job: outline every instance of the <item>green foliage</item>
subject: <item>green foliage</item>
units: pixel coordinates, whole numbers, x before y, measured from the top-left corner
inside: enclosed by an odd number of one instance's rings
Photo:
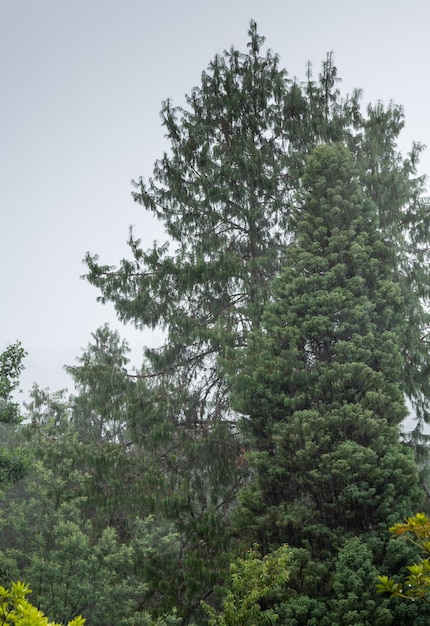
[[[79,432],[79,439],[110,443],[124,444],[128,441],[127,426],[127,412],[135,385],[133,380],[128,376],[127,367],[129,360],[127,355],[131,351],[126,342],[121,340],[118,332],[110,330],[108,324],[95,331],[92,335],[92,341],[82,355],[77,359],[78,365],[65,367],[66,371],[72,376],[77,393],[73,400],[73,421]]]
[[[399,442],[397,428],[406,411],[399,381],[402,366],[401,347],[405,331],[401,290],[387,261],[391,250],[379,231],[375,207],[362,192],[352,155],[340,144],[317,146],[307,161],[296,219],[297,239],[288,248],[286,268],[272,286],[273,300],[266,308],[260,330],[250,334],[248,347],[238,354],[235,370],[230,365],[234,405],[244,416],[241,425],[251,451],[248,459],[254,472],[253,482],[241,493],[241,506],[236,515],[239,530],[268,550],[284,543],[309,552],[309,562],[322,562],[320,585],[305,583],[291,567],[290,584],[298,593],[325,602],[332,624],[390,623],[392,615],[384,604],[372,598],[372,576],[384,553],[383,543],[374,542],[383,535],[385,524],[421,500],[416,467],[411,455]],[[350,557],[353,536],[361,559],[354,576],[343,576]],[[310,624],[307,616],[296,624]]]
[[[128,520],[133,521],[145,507],[142,500],[147,488],[148,466],[156,465],[154,456],[152,462],[148,456],[139,454],[134,448],[130,428],[136,408],[144,403],[144,398],[138,394],[138,383],[127,372],[129,346],[119,338],[118,332],[112,331],[106,325],[92,334],[92,341],[79,359],[77,365],[65,368],[73,378],[76,394],[69,399],[70,419],[81,447],[81,465],[90,476],[88,487],[85,515],[95,521],[101,530],[107,525],[115,527],[121,538],[129,533]]]
[[[374,626],[389,626],[393,620],[388,601],[381,603],[374,593],[374,583],[377,570],[375,563],[375,542],[381,551],[381,542],[365,540],[366,538],[355,537],[346,541],[338,554],[333,583],[333,589],[338,600],[336,604],[336,622],[345,626],[366,626],[370,623]]]
[[[53,622],[49,622],[47,617],[27,600],[25,596],[32,592],[27,585],[19,582],[13,582],[9,590],[0,586],[0,624],[14,626],[60,626]],[[68,622],[68,626],[83,626],[86,620],[80,616]]]
[[[0,489],[3,488],[11,483],[16,482],[24,477],[28,469],[28,457],[25,448],[21,447],[9,449],[5,449],[6,437],[4,437],[0,449]]]
[[[303,85],[289,78],[286,71],[279,67],[279,58],[269,50],[262,55],[264,40],[251,22],[247,54],[233,49],[216,57],[203,74],[200,86],[193,89],[187,100],[187,108],[175,107],[167,99],[161,113],[171,150],[155,163],[152,179],[138,181],[134,199],[163,223],[168,242],[145,251],[134,237],[130,236],[131,259],[123,259],[118,268],[98,264],[98,258],[87,254],[88,280],[101,290],[100,300],[113,302],[120,318],[139,327],[163,327],[168,339],[160,350],[148,350],[143,376],[150,380],[154,406],[163,417],[195,424],[202,420],[226,422],[231,416],[226,384],[215,357],[245,343],[248,331],[259,325],[264,305],[270,295],[270,282],[282,267],[286,245],[295,237],[296,191],[301,187],[305,161],[314,146],[326,142],[344,143],[356,157],[357,179],[369,198],[375,202],[379,227],[389,245],[389,259],[404,299],[405,311],[409,325],[402,350],[404,357],[402,388],[414,401],[420,420],[426,420],[427,374],[429,368],[426,306],[430,281],[426,279],[429,214],[427,204],[420,198],[425,180],[415,174],[422,146],[416,143],[405,159],[397,150],[397,139],[404,125],[403,108],[390,104],[386,109],[380,102],[362,114],[359,89],[343,97],[337,87],[339,80],[332,56],[328,55],[317,82],[309,72]]]
[[[403,582],[397,582],[388,576],[379,576],[379,582],[376,587],[379,593],[388,593],[392,596],[412,600],[420,600],[430,604],[430,558],[427,557],[422,559],[417,563],[406,568],[409,572]],[[397,523],[390,528],[390,531],[393,536],[403,536],[410,542],[421,549],[424,554],[430,554],[430,519],[423,513],[418,513],[413,517],[408,517],[406,523]]]
[[[28,428],[37,434],[32,438],[33,452],[40,458],[32,467],[28,477],[15,490],[5,493],[2,499],[2,531],[0,535],[0,570],[5,580],[18,577],[28,580],[37,597],[40,608],[62,623],[82,613],[95,625],[114,622],[121,625],[174,624],[176,619],[174,612],[162,617],[162,596],[157,588],[157,568],[161,567],[164,559],[167,563],[176,553],[176,537],[158,526],[152,517],[129,519],[127,540],[120,541],[117,530],[105,525],[102,529],[100,520],[87,518],[91,476],[81,464],[82,448],[71,423],[59,422],[62,406],[55,394],[51,405],[58,409],[57,416],[44,414],[45,426],[39,421]],[[153,623],[151,614],[155,607],[158,611]]]
[[[24,368],[23,361],[26,354],[19,341],[14,344],[9,346],[0,356],[0,422],[8,424],[19,423],[20,419],[19,414],[19,405],[12,401],[12,393],[19,384],[19,376]]]
[[[175,531],[165,514],[158,513],[156,520],[148,514],[156,508],[157,498],[166,497],[172,488],[165,474],[165,464],[161,461],[172,452],[160,441],[157,446],[149,433],[146,448],[135,446],[126,432],[135,414],[146,402],[137,392],[141,385],[126,370],[128,346],[119,340],[118,334],[104,327],[94,333],[93,340],[75,367],[68,368],[74,379],[77,394],[69,397],[63,392],[52,394],[35,387],[28,408],[28,425],[25,429],[35,455],[47,477],[37,484],[50,486],[48,502],[40,505],[40,512],[51,510],[53,502],[67,502],[70,495],[77,512],[73,519],[93,545],[108,527],[115,531],[119,546],[130,544],[137,533],[141,517],[154,520],[151,525],[151,550],[144,555],[136,556],[136,580],[149,581],[148,590],[138,602],[159,616],[167,611],[173,611],[177,605],[185,605],[188,597],[192,597],[201,580],[192,580],[191,575],[187,586],[183,581],[187,570],[196,571],[196,557],[188,552],[201,554],[210,550],[206,540],[213,524],[211,516],[204,511],[196,523],[199,534],[195,544],[188,544],[185,524]],[[24,507],[27,511],[20,517],[8,509],[8,533],[16,533],[19,519],[30,518],[28,495],[33,492],[26,490]],[[212,557],[212,562],[228,560],[228,556],[222,552]],[[36,519],[39,512],[38,503],[45,499],[41,492],[34,503]],[[18,569],[19,575],[29,579],[29,574]],[[19,533],[11,541],[20,545]],[[33,546],[34,555],[41,550],[41,546]],[[7,567],[12,574],[15,570],[12,563]],[[54,594],[58,595],[57,582],[53,586]],[[23,536],[29,536],[23,527]],[[226,541],[222,535],[218,542]],[[16,502],[11,495],[10,502]]]
[[[13,401],[12,394],[19,384],[19,377],[24,367],[23,362],[26,353],[18,341],[6,349],[0,356],[0,490],[23,478],[27,470],[28,464],[27,454],[25,448],[20,441],[16,431],[21,420],[19,404]]]
[[[282,546],[275,551],[261,558],[258,552],[255,548],[249,551],[246,558],[238,560],[230,566],[230,572],[229,587],[224,590],[222,602],[222,611],[218,613],[206,603],[202,603],[209,617],[209,626],[241,626],[273,624],[280,618],[273,608],[264,608],[268,602],[272,602],[279,598],[288,579],[288,572],[287,568],[289,557],[288,546]]]
[[[235,49],[215,58],[188,99],[189,110],[176,109],[168,100],[163,106],[162,115],[172,151],[155,164],[154,176],[147,185],[142,180],[138,183],[135,199],[162,221],[175,249],[171,253],[166,245],[156,245],[146,253],[134,237],[129,238],[133,259],[123,261],[118,273],[99,266],[96,259],[88,255],[89,281],[102,289],[104,300],[114,300],[120,318],[138,326],[163,327],[168,337],[162,350],[146,350],[146,361],[139,375],[140,406],[132,414],[133,442],[146,454],[154,447],[159,453],[153,478],[154,511],[173,521],[181,534],[185,551],[183,587],[192,606],[218,581],[219,569],[228,566],[226,555],[228,515],[242,479],[237,460],[242,450],[229,407],[228,390],[217,363],[217,355],[225,348],[242,342],[249,327],[258,322],[270,279],[279,266],[284,201],[290,192],[284,169],[280,137],[285,87],[276,54],[259,55],[263,42],[253,25],[250,32],[250,53],[242,56]]]
[[[171,149],[155,163],[152,179],[137,181],[134,199],[164,225],[167,242],[145,250],[130,232],[130,257],[115,267],[99,264],[98,258],[87,253],[88,281],[100,290],[100,301],[113,303],[120,319],[141,328],[162,328],[166,341],[157,349],[146,349],[141,369],[129,372],[128,345],[106,326],[97,330],[77,364],[68,368],[77,389],[73,396],[34,389],[25,433],[35,460],[31,475],[1,497],[0,571],[6,579],[28,579],[42,606],[63,622],[82,611],[93,624],[117,623],[126,626],[207,622],[201,604],[226,577],[238,545],[259,542],[267,558],[252,553],[232,566],[220,614],[205,605],[213,624],[278,622],[294,626],[413,623],[393,602],[371,594],[375,568],[403,560],[381,534],[387,525],[421,504],[412,456],[398,444],[398,426],[406,413],[403,393],[409,395],[417,411],[418,425],[410,443],[420,453],[421,425],[429,418],[430,364],[426,331],[429,321],[428,204],[422,201],[423,179],[415,175],[421,146],[416,144],[404,159],[396,144],[404,123],[402,107],[378,104],[362,111],[360,91],[342,97],[332,56],[328,54],[317,81],[309,71],[303,84],[290,79],[251,22],[247,53],[232,49],[214,58],[182,108],[164,102],[161,115]],[[0,396],[8,401],[24,356],[18,343],[0,359]],[[0,481],[19,476],[0,447]],[[18,412],[4,403],[3,422],[18,425]],[[288,576],[278,547],[288,543]]]
[[[429,352],[425,333],[427,328],[429,211],[421,198],[424,181],[415,174],[421,147],[418,143],[405,158],[398,152],[397,141],[404,124],[403,109],[393,104],[362,107],[360,90],[342,96],[332,55],[328,55],[316,81],[309,70],[304,83],[291,79],[251,22],[248,49],[245,54],[233,48],[213,60],[181,109],[167,100],[160,111],[170,149],[155,163],[152,178],[137,181],[134,199],[164,225],[167,241],[148,249],[130,232],[130,255],[115,267],[100,263],[98,257],[87,253],[88,281],[99,289],[101,302],[113,302],[120,319],[141,328],[162,328],[166,339],[159,349],[147,349],[141,370],[134,373],[134,387],[124,382],[129,399],[116,414],[133,452],[148,460],[145,472],[145,506],[160,519],[173,524],[180,537],[182,558],[174,587],[167,576],[165,582],[187,617],[225,573],[228,563],[230,514],[248,471],[236,425],[238,411],[247,412],[237,392],[231,395],[232,361],[261,325],[266,303],[277,298],[282,289],[296,293],[295,311],[271,310],[280,328],[291,328],[273,368],[271,348],[260,361],[257,339],[250,385],[263,386],[268,396],[250,399],[261,408],[260,427],[253,432],[256,453],[252,464],[273,488],[273,501],[251,507],[245,528],[260,527],[261,515],[277,545],[283,542],[284,528],[301,538],[302,521],[290,522],[296,518],[290,501],[295,493],[308,494],[294,503],[323,555],[338,546],[337,525],[360,532],[391,514],[399,497],[388,475],[391,464],[402,496],[415,481],[411,458],[397,447],[397,426],[405,414],[402,392],[412,398],[419,420],[412,442],[415,450],[427,454],[419,439],[428,411]],[[317,152],[306,162],[315,145],[345,145],[354,157],[353,175],[347,158],[336,156],[330,173]],[[326,367],[308,368],[309,360],[331,353],[331,343],[336,344],[336,360]],[[306,226],[301,190],[315,185],[307,200],[314,213]],[[284,287],[273,281],[286,265],[292,269],[297,261],[303,275],[283,274]],[[288,491],[289,508],[277,522],[284,490]],[[318,404],[330,404],[330,421],[319,413]],[[260,449],[259,436],[263,442],[273,437],[273,445]],[[288,424],[280,423],[284,412],[294,416]],[[257,537],[268,551],[272,539]],[[251,485],[241,499],[256,495]],[[270,383],[265,385],[265,372],[272,368]],[[323,222],[328,210],[331,222]],[[308,360],[296,356],[308,352]]]

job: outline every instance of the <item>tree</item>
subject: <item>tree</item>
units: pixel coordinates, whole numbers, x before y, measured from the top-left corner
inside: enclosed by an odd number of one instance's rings
[[[98,257],[87,253],[88,281],[100,290],[100,301],[113,303],[120,319],[141,328],[162,327],[167,338],[160,348],[146,350],[142,370],[133,374],[139,386],[128,426],[135,449],[160,451],[152,478],[153,510],[176,524],[186,555],[181,586],[186,596],[182,601],[189,612],[210,591],[228,566],[229,559],[214,560],[213,555],[227,555],[229,517],[243,480],[242,445],[236,428],[237,416],[230,403],[230,385],[221,362],[247,344],[249,335],[259,328],[265,304],[272,298],[272,280],[281,273],[289,243],[297,238],[297,192],[301,187],[305,160],[315,146],[329,141],[345,144],[355,157],[357,182],[376,207],[378,227],[387,246],[384,260],[399,290],[397,306],[402,303],[401,315],[410,323],[402,338],[403,370],[398,372],[401,390],[412,398],[420,421],[413,444],[416,449],[422,422],[427,420],[430,390],[428,386],[429,354],[426,334],[428,289],[426,240],[429,230],[427,205],[421,201],[423,179],[415,175],[421,146],[415,143],[405,159],[395,145],[405,120],[400,106],[377,104],[362,112],[360,90],[342,98],[332,54],[327,56],[317,81],[309,70],[303,85],[289,78],[273,52],[263,52],[264,39],[251,22],[247,53],[233,49],[215,58],[202,77],[201,85],[192,90],[185,108],[174,107],[168,99],[160,112],[171,150],[155,163],[153,176],[147,183],[139,178],[133,198],[164,225],[167,241],[146,250],[131,231],[129,241],[131,256],[116,267],[99,263]]]
[[[145,396],[140,393],[142,382],[126,375],[128,345],[106,326],[93,333],[93,339],[75,366],[66,368],[73,377],[76,393],[69,396],[64,391],[52,393],[34,386],[28,406],[27,426],[23,426],[38,464],[33,469],[30,485],[8,496],[5,509],[4,541],[3,568],[10,578],[20,576],[30,581],[42,600],[62,605],[63,589],[67,590],[69,601],[78,592],[83,602],[86,593],[93,596],[96,577],[92,573],[97,565],[100,570],[98,580],[106,574],[106,569],[87,548],[88,544],[96,549],[108,531],[115,533],[118,556],[128,555],[133,565],[127,575],[121,570],[121,580],[128,587],[122,598],[131,608],[137,604],[143,608],[132,619],[126,611],[118,619],[125,624],[127,619],[134,620],[133,625],[147,618],[147,611],[162,623],[167,610],[174,616],[175,606],[186,606],[185,599],[199,583],[185,587],[183,580],[186,572],[193,567],[188,554],[189,547],[185,533],[175,532],[171,522],[160,512],[154,520],[150,514],[154,501],[163,489],[170,489],[161,459],[172,453],[161,441],[157,447],[149,432],[147,445],[136,447],[128,437],[128,428],[133,422],[133,413],[145,406]],[[74,565],[66,585],[59,575],[59,562],[69,562],[69,550],[79,538],[81,558]],[[61,547],[56,547],[52,534],[64,520],[75,522],[67,527]],[[104,599],[100,594],[100,600],[84,610],[91,621],[97,621]],[[141,537],[144,520],[149,522],[145,538],[149,548],[136,551],[136,537]],[[107,593],[114,578],[119,574],[114,572],[102,584]],[[39,542],[34,543],[34,528],[39,529]],[[15,562],[9,546],[18,547]],[[28,534],[29,520],[35,520],[32,532]],[[115,593],[120,594],[121,586],[116,582]],[[208,530],[201,525],[202,536]],[[201,540],[201,550],[207,549]],[[223,554],[212,559],[227,557]]]
[[[20,422],[19,411],[19,405],[12,400],[12,393],[17,387],[19,383],[19,377],[24,367],[23,363],[26,353],[19,341],[8,347],[0,356],[0,422],[10,424],[15,424]]]
[[[165,440],[170,451],[164,469],[170,474],[166,485],[175,485],[157,499],[167,515],[178,523],[178,530],[188,533],[183,545],[194,547],[189,557],[193,572],[184,588],[190,590],[203,582],[211,589],[217,578],[209,574],[214,555],[225,555],[225,520],[240,482],[237,461],[240,451],[228,405],[228,391],[217,366],[216,356],[223,346],[240,344],[251,324],[258,323],[261,307],[268,290],[268,281],[278,266],[283,219],[281,210],[290,191],[285,177],[280,134],[285,91],[283,72],[278,70],[278,58],[268,53],[264,61],[258,56],[262,41],[253,25],[249,55],[244,56],[233,50],[211,63],[210,74],[204,75],[202,88],[194,90],[189,100],[193,113],[183,112],[181,122],[176,122],[177,111],[167,101],[163,109],[164,122],[172,142],[172,162],[166,156],[156,167],[155,181],[147,189],[141,180],[136,198],[159,216],[164,215],[167,235],[179,246],[173,256],[168,256],[166,246],[159,246],[145,254],[134,239],[129,239],[135,260],[123,263],[119,274],[97,266],[95,259],[87,256],[90,282],[107,288],[106,297],[116,300],[124,288],[127,292],[119,316],[140,325],[162,325],[168,329],[168,338],[163,351],[147,351],[147,365],[141,375],[146,384],[142,391],[151,414],[144,408],[134,426],[136,443],[148,438],[148,417],[156,440]],[[196,561],[203,558],[207,563],[199,576],[195,572]],[[178,204],[187,206],[183,220],[177,215]],[[198,598],[193,595],[189,600],[194,604]],[[131,291],[138,295],[130,300]]]
[[[32,592],[27,585],[19,582],[12,584],[10,590],[0,586],[0,622],[2,625],[19,626],[24,624],[27,626],[60,626],[52,622],[48,622],[48,618],[40,611],[29,603],[25,596]],[[83,626],[86,620],[80,616],[68,623],[68,626]]]
[[[121,444],[126,444],[129,438],[127,431],[128,425],[126,414],[127,401],[135,387],[134,381],[127,376],[128,355],[130,349],[127,343],[121,339],[117,331],[111,331],[107,324],[95,331],[92,335],[92,341],[81,356],[77,358],[78,365],[64,367],[67,372],[71,375],[76,389],[73,405],[73,420],[79,431],[79,435],[82,440],[89,440],[106,441]]]
[[[16,428],[21,420],[19,405],[13,399],[12,395],[19,383],[19,377],[24,367],[23,363],[26,353],[18,341],[8,347],[0,356],[0,456],[0,490],[10,483],[21,479],[25,474],[27,465],[25,448],[18,443]]]
[[[53,393],[34,386],[25,421],[19,429],[31,454],[28,474],[18,487],[5,493],[1,499],[0,572],[5,582],[20,578],[28,580],[37,595],[39,607],[61,621],[72,619],[77,612],[84,613],[93,624],[103,624],[113,621],[124,626],[161,626],[180,623],[176,611],[163,609],[163,593],[160,580],[165,586],[178,559],[179,543],[170,526],[151,517],[145,504],[145,465],[150,460],[138,458],[126,436],[124,414],[132,410],[135,381],[126,376],[127,346],[115,333],[104,327],[94,333],[94,340],[80,358],[77,366],[68,368],[75,381],[76,394],[70,396],[64,391]]]
[[[133,259],[122,261],[119,269],[97,264],[98,258],[87,254],[88,280],[102,291],[101,302],[112,301],[120,318],[139,327],[161,326],[167,333],[166,344],[159,350],[146,350],[147,363],[141,375],[148,381],[161,417],[194,427],[217,422],[228,423],[230,414],[227,388],[215,358],[228,347],[244,345],[248,331],[258,325],[272,279],[280,270],[284,247],[292,235],[289,220],[305,154],[321,137],[348,136],[358,115],[358,92],[340,105],[337,91],[332,91],[337,75],[330,57],[325,64],[319,86],[310,78],[303,89],[279,68],[279,58],[269,51],[262,57],[260,53],[264,40],[257,32],[255,23],[251,23],[247,55],[233,49],[214,60],[203,74],[201,87],[195,88],[187,99],[189,111],[165,102],[161,114],[171,145],[171,152],[155,163],[153,179],[147,184],[140,178],[134,199],[164,223],[167,238],[177,248],[169,255],[169,244],[157,245],[146,253],[131,233],[129,242]]]
[[[91,341],[75,365],[66,367],[66,371],[72,376],[76,392],[69,400],[70,419],[82,449],[81,466],[90,476],[85,515],[96,523],[100,529],[110,526],[114,527],[122,538],[126,538],[137,516],[148,509],[144,505],[145,484],[149,466],[154,465],[147,456],[143,457],[134,449],[130,428],[138,383],[127,375],[129,345],[119,337],[119,332],[113,331],[106,325],[93,332]],[[144,401],[139,397],[140,405]]]
[[[48,618],[38,609],[27,600],[26,596],[32,592],[28,586],[20,582],[13,582],[9,589],[0,586],[0,624],[3,626],[60,626],[58,623],[48,622]],[[179,622],[177,618],[173,615],[166,615],[165,617],[159,618],[154,621],[149,616],[143,616],[137,621],[133,621],[132,624],[139,624],[139,626],[178,626]],[[68,626],[84,626],[86,619],[79,616],[68,623]]]
[[[159,527],[151,516],[134,518],[134,524],[129,523],[127,541],[120,539],[116,530],[108,525],[101,528],[99,520],[86,518],[90,475],[82,471],[80,464],[80,446],[72,430],[66,431],[63,424],[62,430],[57,428],[55,437],[47,429],[41,435],[41,441],[32,440],[34,453],[39,460],[35,461],[26,479],[20,483],[19,488],[4,494],[0,501],[2,510],[0,541],[0,572],[8,584],[18,577],[28,581],[36,595],[38,608],[50,614],[57,622],[68,622],[83,613],[94,626],[115,623],[122,626],[161,626],[179,623],[179,618],[174,611],[163,610],[162,594],[157,587],[157,578],[153,569],[161,568],[164,561],[168,563],[177,553],[177,540],[174,534]],[[47,449],[42,449],[46,440]]]
[[[208,614],[210,626],[262,626],[266,624],[271,625],[278,620],[279,616],[273,608],[263,608],[267,603],[275,601],[282,596],[283,588],[288,579],[288,565],[289,555],[287,546],[282,546],[275,551],[261,558],[256,547],[248,551],[246,558],[240,558],[230,566],[230,576],[228,588],[224,590],[222,605],[222,611],[218,613],[209,605],[202,603]]]
[[[348,150],[338,143],[316,147],[307,160],[295,216],[296,240],[288,247],[285,270],[272,286],[273,301],[267,305],[260,329],[250,334],[248,347],[238,354],[234,370],[230,370],[234,407],[244,415],[241,424],[251,452],[249,458],[255,477],[241,495],[241,508],[237,515],[238,531],[261,544],[266,552],[285,543],[310,555],[305,570],[317,580],[303,585],[303,567],[299,576],[293,563],[290,567],[290,583],[300,595],[315,599],[326,606],[327,624],[388,624],[386,607],[381,608],[381,621],[373,622],[375,607],[364,602],[363,591],[373,589],[370,573],[383,559],[385,549],[383,535],[387,521],[394,520],[421,499],[415,463],[405,447],[399,443],[398,426],[406,412],[401,386],[401,348],[406,333],[401,288],[396,282],[390,261],[391,249],[381,233],[375,207],[362,190],[354,161]],[[363,568],[361,588],[349,577],[334,585],[332,575],[340,565],[349,539],[362,537]],[[296,609],[294,600],[285,609],[291,617]]]
[[[291,219],[305,159],[312,147],[324,141],[341,141],[355,154],[361,184],[378,208],[381,229],[392,245],[391,261],[405,294],[410,329],[405,346],[405,372],[402,378],[403,389],[414,400],[420,421],[427,419],[428,345],[425,332],[428,322],[422,300],[428,298],[424,277],[429,213],[421,198],[423,179],[415,176],[421,145],[416,143],[405,160],[396,149],[396,142],[404,124],[403,110],[396,105],[368,107],[366,117],[360,111],[360,90],[343,99],[337,87],[339,79],[330,53],[316,82],[309,69],[306,82],[301,86],[279,67],[279,58],[269,51],[261,57],[264,40],[258,33],[255,23],[250,23],[248,51],[245,55],[234,49],[214,59],[187,101],[188,109],[173,106],[166,100],[161,113],[172,150],[155,164],[153,177],[147,184],[140,178],[133,198],[163,223],[173,252],[166,243],[145,251],[131,233],[130,237],[131,259],[123,259],[119,268],[99,264],[97,257],[87,254],[88,280],[101,291],[101,302],[113,301],[120,319],[140,327],[163,327],[168,337],[160,350],[147,350],[143,375],[152,398],[151,406],[167,424],[188,424],[194,434],[208,431],[201,426],[218,422],[231,427],[232,414],[228,398],[229,390],[215,358],[232,347],[244,345],[248,331],[258,326],[273,276],[279,273],[286,244],[295,234]]]
[[[394,581],[394,579],[387,576],[379,576],[379,582],[377,589],[379,593],[388,593],[393,597],[403,598],[411,601],[420,600],[430,604],[430,563],[429,556],[420,560],[419,562],[407,567],[408,573],[403,583]],[[423,513],[418,513],[413,517],[409,517],[405,523],[396,523],[390,528],[390,532],[394,537],[404,536],[407,540],[426,554],[430,554],[430,519]]]

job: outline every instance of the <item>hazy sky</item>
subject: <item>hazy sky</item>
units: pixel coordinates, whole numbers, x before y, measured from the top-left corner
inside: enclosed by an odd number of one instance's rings
[[[161,228],[131,199],[131,179],[150,176],[153,163],[166,147],[159,116],[161,101],[168,98],[181,105],[214,55],[233,45],[245,50],[249,20],[255,18],[268,46],[281,55],[281,65],[293,76],[304,79],[307,60],[312,61],[316,74],[328,51],[333,51],[345,92],[361,86],[365,101],[394,101],[404,105],[407,124],[401,146],[406,153],[413,138],[430,146],[428,66],[430,58],[430,2],[426,0],[221,0],[168,0],[156,3],[151,0],[0,0],[0,276],[1,280],[0,351],[19,338],[29,354],[21,386],[27,390],[34,381],[53,390],[71,384],[62,365],[71,364],[91,339],[91,332],[107,321],[130,340],[136,365],[144,344],[157,342],[159,338],[118,324],[113,308],[96,303],[97,290],[79,278],[86,271],[82,261],[86,251],[100,254],[101,262],[113,265],[129,253],[126,244],[130,224],[142,239],[144,247],[150,247],[154,239],[164,240]],[[430,172],[430,151],[423,156],[421,172]]]

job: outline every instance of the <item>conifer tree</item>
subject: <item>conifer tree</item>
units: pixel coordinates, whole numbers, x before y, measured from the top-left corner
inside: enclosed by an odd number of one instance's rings
[[[146,183],[143,178],[136,183],[135,200],[163,224],[167,241],[148,250],[130,233],[130,258],[123,259],[118,267],[100,264],[97,256],[87,254],[88,281],[99,289],[101,302],[113,302],[120,319],[141,328],[162,327],[167,339],[159,349],[147,349],[141,370],[135,374],[138,391],[127,421],[135,449],[159,451],[157,469],[151,478],[155,510],[173,522],[182,535],[189,565],[182,586],[192,607],[217,582],[220,565],[212,556],[227,553],[226,527],[245,468],[236,426],[237,415],[230,405],[230,385],[219,362],[247,344],[249,333],[259,328],[265,304],[271,297],[271,281],[281,272],[288,244],[296,238],[296,191],[301,188],[304,162],[315,145],[334,141],[348,146],[356,160],[358,181],[378,210],[378,226],[390,251],[384,259],[402,294],[403,316],[411,322],[403,346],[404,368],[400,375],[401,389],[415,401],[421,421],[426,419],[430,388],[426,388],[429,357],[424,332],[428,319],[424,305],[430,280],[424,280],[426,251],[423,242],[428,232],[428,212],[421,200],[423,182],[415,173],[421,146],[417,143],[405,159],[397,150],[397,140],[405,119],[400,106],[379,104],[362,112],[360,90],[343,97],[338,88],[337,70],[329,53],[316,80],[309,69],[302,85],[281,69],[278,56],[263,49],[264,39],[251,22],[247,53],[232,49],[214,59],[182,109],[167,100],[160,111],[170,148],[155,164],[153,175]]]
[[[421,496],[414,459],[399,442],[398,427],[406,412],[401,386],[402,365],[401,348],[406,332],[401,289],[393,278],[390,247],[381,234],[375,206],[363,193],[350,151],[338,143],[316,147],[307,160],[295,215],[296,240],[287,250],[286,268],[273,285],[273,301],[267,305],[260,330],[254,332],[238,360],[237,372],[233,375],[235,408],[245,415],[241,423],[251,450],[250,461],[255,477],[241,495],[241,507],[236,518],[241,534],[261,544],[265,552],[286,543],[296,550],[297,565],[289,569],[301,598],[286,603],[286,615],[297,618],[297,624],[309,624],[310,615],[322,617],[318,624],[390,624],[387,603],[374,601],[374,578],[386,552],[386,524],[402,518],[419,505]],[[346,574],[348,554],[355,551],[359,583]],[[308,612],[302,610],[305,597],[309,600]]]
[[[129,345],[121,339],[118,332],[105,325],[92,333],[92,340],[74,365],[64,368],[72,377],[76,392],[69,399],[70,422],[81,447],[80,468],[91,476],[85,514],[100,531],[107,526],[114,527],[122,540],[127,538],[136,517],[144,511],[139,493],[143,491],[142,468],[149,460],[138,459],[129,434],[129,423],[135,396],[136,382],[127,375]]]
[[[165,615],[162,586],[171,580],[171,571],[179,560],[179,541],[162,519],[160,525],[147,512],[143,491],[147,484],[144,471],[148,458],[139,459],[125,445],[119,434],[125,395],[119,383],[125,348],[116,334],[105,327],[94,333],[95,345],[90,345],[80,360],[83,369],[75,368],[78,395],[68,397],[64,391],[53,393],[34,387],[26,418],[20,430],[28,452],[28,474],[22,482],[0,494],[0,576],[5,584],[17,579],[27,579],[36,594],[38,606],[60,621],[66,621],[84,610],[91,623],[103,625],[110,621],[122,625],[177,624],[181,622],[175,611]],[[126,378],[125,390],[133,382]]]
[[[112,301],[120,319],[140,327],[163,327],[168,338],[160,349],[148,350],[142,372],[146,393],[151,396],[151,412],[164,422],[189,426],[195,434],[218,422],[228,427],[233,416],[228,398],[229,390],[217,364],[217,356],[229,348],[245,345],[248,331],[259,326],[262,308],[270,293],[270,281],[279,273],[286,244],[295,236],[294,223],[295,191],[300,187],[304,161],[314,146],[327,141],[343,142],[355,155],[360,183],[377,206],[380,228],[391,247],[390,262],[403,291],[410,327],[404,350],[403,391],[413,399],[420,419],[427,419],[429,352],[425,332],[429,320],[425,308],[430,281],[425,277],[430,212],[421,197],[424,181],[415,174],[422,145],[415,143],[405,159],[397,150],[397,140],[404,124],[403,109],[391,103],[387,108],[380,103],[361,111],[361,90],[342,97],[332,54],[328,54],[317,81],[308,67],[307,81],[300,84],[279,67],[279,58],[269,50],[263,55],[264,38],[258,34],[255,22],[251,22],[247,54],[234,49],[216,57],[187,99],[187,108],[174,107],[168,99],[160,111],[171,150],[155,163],[153,176],[146,184],[143,178],[138,181],[134,199],[164,224],[167,242],[145,251],[140,240],[130,236],[131,259],[123,259],[118,268],[99,264],[98,257],[87,254],[88,280],[101,291],[101,302]]]
[[[114,528],[121,541],[127,541],[137,518],[148,513],[149,485],[154,486],[154,477],[160,469],[157,459],[157,451],[148,446],[145,454],[134,446],[129,431],[129,424],[133,422],[133,411],[145,404],[139,388],[139,382],[127,375],[129,345],[121,340],[118,332],[105,325],[92,333],[92,340],[74,365],[64,368],[73,377],[74,393],[69,395],[65,389],[53,394],[34,385],[31,394],[31,402],[26,405],[28,427],[24,429],[31,442],[31,446],[45,466],[56,474],[61,474],[63,459],[81,475],[85,477],[81,513],[83,519],[90,520],[94,537],[98,536],[108,526]],[[66,473],[71,472],[68,464]]]

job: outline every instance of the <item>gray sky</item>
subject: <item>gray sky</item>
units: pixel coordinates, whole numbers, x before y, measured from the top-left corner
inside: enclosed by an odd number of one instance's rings
[[[153,163],[166,147],[159,116],[161,101],[168,98],[181,105],[214,55],[233,45],[245,50],[249,20],[254,18],[269,47],[281,55],[281,64],[291,75],[303,80],[307,61],[312,60],[316,75],[327,52],[333,50],[344,92],[363,87],[365,101],[394,101],[405,106],[407,124],[400,148],[406,152],[414,138],[430,146],[429,102],[430,88],[426,77],[430,56],[430,3],[426,0],[264,0],[167,0],[157,3],[147,0],[0,0],[0,276],[1,282],[0,351],[19,338],[29,353],[21,387],[28,389],[33,381],[54,390],[71,384],[62,367],[72,363],[91,339],[91,332],[107,321],[133,345],[133,360],[138,365],[143,345],[157,343],[161,336],[138,332],[117,323],[113,308],[96,303],[97,290],[78,278],[86,271],[82,261],[86,251],[100,254],[101,261],[113,265],[129,253],[126,244],[130,224],[142,239],[144,247],[150,247],[154,239],[163,240],[162,230],[131,198],[131,179],[151,175]],[[430,173],[430,151],[423,156],[421,173]]]

